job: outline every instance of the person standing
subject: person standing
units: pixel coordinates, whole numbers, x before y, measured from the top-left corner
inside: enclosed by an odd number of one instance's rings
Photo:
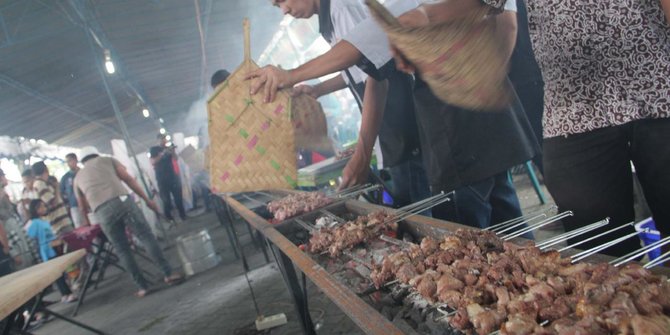
[[[10,254],[10,246],[8,233],[5,227],[5,223],[11,216],[13,209],[13,207],[4,189],[8,184],[4,171],[0,168],[0,276],[6,275],[12,272],[12,260]]]
[[[284,1],[272,0],[272,4],[281,9],[283,13],[298,19],[307,19],[315,15],[319,15],[319,32],[332,46],[330,51],[294,69],[287,71],[274,66],[267,66],[247,75],[247,79],[252,79],[252,95],[263,89],[264,101],[272,101],[278,88],[288,88],[300,82],[316,78],[335,72],[341,71],[340,75],[314,86],[297,86],[293,93],[304,93],[316,98],[348,87],[358,102],[362,115],[361,124],[355,150],[342,172],[341,189],[368,182],[373,148],[377,137],[380,143],[383,165],[390,171],[394,186],[392,191],[395,205],[401,206],[427,198],[430,194],[419,141],[419,133],[412,100],[413,78],[396,70],[382,32],[369,29],[370,18],[366,7],[361,0],[288,0]],[[416,0],[402,2],[393,0],[394,10],[399,11],[418,5]]]
[[[61,196],[68,206],[70,216],[76,228],[80,227],[84,224],[84,220],[78,206],[76,196],[74,193],[73,185],[73,181],[77,173],[80,169],[78,165],[78,159],[75,153],[70,153],[66,155],[66,162],[70,170],[61,178],[60,185],[60,190]]]
[[[32,171],[35,177],[33,185],[39,199],[43,201],[47,206],[48,211],[46,217],[52,226],[55,235],[60,237],[64,234],[71,232],[74,228],[71,220],[67,212],[66,206],[62,198],[58,196],[60,191],[49,182],[49,170],[43,160],[32,165]]]
[[[58,256],[54,248],[62,245],[63,241],[55,237],[53,231],[49,223],[42,218],[47,212],[47,206],[42,200],[36,199],[31,201],[29,208],[31,219],[26,230],[29,237],[33,238],[37,242],[40,256],[43,262],[46,262],[54,257]],[[77,297],[72,292],[66,281],[66,274],[64,273],[55,281],[56,285],[62,296],[61,302],[68,303],[76,301]]]
[[[30,220],[29,207],[30,201],[34,199],[40,198],[34,188],[34,176],[31,168],[27,168],[22,173],[22,180],[23,188],[21,193],[21,197],[20,201],[18,205],[18,212],[21,218],[23,223],[25,223]]]
[[[172,197],[179,213],[181,220],[186,220],[186,216],[183,201],[183,197],[181,179],[178,173],[175,169],[175,163],[174,152],[172,148],[166,148],[162,146],[155,146],[150,148],[150,159],[154,169],[161,199],[163,203],[164,214],[168,220],[173,221],[172,210]]]
[[[546,84],[544,99],[544,154],[545,184],[560,209],[574,211],[575,216],[562,220],[566,230],[573,230],[609,216],[611,228],[635,220],[633,189],[632,163],[656,225],[663,237],[670,236],[670,115],[670,27],[666,16],[670,2],[664,0],[631,0],[611,1],[589,0],[527,0],[530,38]],[[640,247],[640,239],[631,238],[605,251],[609,254],[620,256]],[[586,249],[634,232],[632,226],[579,246]],[[600,234],[601,229],[583,236]]]
[[[520,216],[521,210],[514,186],[507,177],[508,169],[529,160],[539,152],[539,146],[517,98],[509,108],[489,113],[468,110],[446,104],[437,98],[418,75],[413,91],[424,165],[427,171],[431,191],[434,193],[456,191],[452,201],[432,209],[433,217],[444,219],[480,228]],[[514,45],[516,30],[516,3],[511,1],[506,4],[504,0],[446,1],[451,6],[455,6],[460,16],[468,15],[469,10],[477,10],[484,6],[490,7],[493,12],[500,13],[496,18],[496,23],[500,25],[500,37],[505,43],[505,56],[508,60]],[[253,74],[260,79],[256,86],[264,86],[266,94],[304,75],[304,69],[286,71],[267,67]],[[327,62],[317,58],[310,63],[317,62],[315,68],[323,70],[349,65],[351,44],[344,39],[332,48]],[[421,25],[430,24],[426,11],[436,9],[433,5],[420,5],[414,1],[404,1],[405,12],[400,18],[406,23]],[[306,0],[275,1],[285,11],[300,16],[306,12],[304,5]],[[367,38],[368,46],[379,44],[388,50],[388,41],[381,31],[381,37]],[[368,33],[381,30],[370,18],[363,27],[356,30]],[[395,59],[401,70],[408,70],[403,64],[403,59]],[[317,2],[319,6],[323,5],[323,0]],[[408,22],[417,18],[419,22]],[[404,12],[396,10],[395,15]]]
[[[171,285],[183,281],[183,276],[175,273],[163,254],[146,220],[141,211],[130,196],[124,184],[143,200],[149,208],[158,214],[159,210],[155,202],[149,199],[135,179],[129,174],[125,166],[112,157],[100,157],[96,147],[84,147],[81,151],[82,161],[84,168],[79,171],[74,180],[74,188],[79,207],[83,214],[93,211],[100,222],[102,230],[114,246],[119,257],[138,288],[135,296],[144,297],[148,292],[148,284],[133,256],[130,244],[126,235],[126,228],[130,229],[158,264],[165,275],[164,279],[165,283]],[[88,215],[84,215],[86,221]]]

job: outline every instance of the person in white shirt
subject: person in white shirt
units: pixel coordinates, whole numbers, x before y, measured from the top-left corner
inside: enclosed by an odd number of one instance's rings
[[[368,180],[369,166],[375,139],[379,136],[384,166],[388,168],[393,180],[393,194],[396,205],[403,205],[421,200],[430,195],[422,160],[418,132],[411,92],[413,83],[411,77],[401,73],[395,69],[385,36],[372,20],[367,8],[361,0],[340,0],[336,1],[322,0],[275,0],[271,2],[287,15],[297,18],[308,18],[315,14],[319,15],[320,32],[333,48],[325,54],[290,71],[285,71],[273,66],[269,66],[249,74],[247,78],[253,78],[252,94],[264,89],[265,101],[273,101],[277,88],[290,87],[299,82],[319,77],[333,72],[342,71],[340,75],[315,86],[297,86],[293,93],[306,93],[316,98],[349,86],[361,105],[362,120],[357,147],[351,159],[344,169],[341,189],[364,183]],[[393,10],[400,12],[412,9],[419,3],[412,1],[395,1]]]
[[[422,81],[418,80],[414,90],[414,98],[421,136],[422,150],[432,193],[456,190],[455,199],[443,208],[433,210],[433,216],[481,228],[521,215],[520,206],[513,186],[506,177],[507,169],[531,159],[540,149],[520,106],[516,103],[500,113],[478,113],[457,108],[436,99]],[[339,40],[329,52],[295,69],[288,71],[269,66],[250,73],[248,78],[252,79],[251,94],[262,90],[267,101],[273,99],[277,89],[291,86],[304,80],[341,70],[358,63],[365,56],[373,65],[383,51],[388,55],[390,47],[385,35],[372,19],[368,17],[356,25],[355,29],[341,35]],[[511,56],[516,34],[516,1],[494,0],[440,1],[435,4],[422,4],[429,1],[408,0],[386,1],[385,6],[395,15],[403,15],[406,20],[432,10],[435,6],[451,8],[450,17],[461,17],[482,6],[489,6],[492,13],[505,13],[497,16],[500,38],[504,39],[509,50],[504,50],[499,57]],[[287,14],[297,17],[308,17],[321,11],[327,0],[274,0],[273,4],[281,8]],[[341,85],[340,79],[336,78],[321,85],[317,90],[331,90]],[[333,9],[337,4],[345,14],[351,1],[332,1]],[[330,13],[333,24],[339,20],[337,14]],[[352,11],[349,17],[363,14]],[[320,21],[325,22],[324,17],[320,16]]]

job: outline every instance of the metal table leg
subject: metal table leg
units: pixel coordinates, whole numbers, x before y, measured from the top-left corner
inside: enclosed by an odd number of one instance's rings
[[[94,262],[90,267],[87,274],[84,282],[79,294],[75,308],[72,315],[74,317],[77,315],[80,308],[83,303],[90,281],[93,276],[94,271],[98,265],[98,261],[100,260],[102,252],[106,245],[106,242],[103,241],[101,245],[98,249],[94,254]]]
[[[306,290],[306,281],[303,273],[304,287],[301,288],[294,266],[290,258],[286,256],[283,252],[273,245],[271,249],[289,291],[293,299],[296,310],[301,320],[301,326],[305,335],[315,335],[316,333],[308,308],[308,304]]]
[[[239,259],[240,257],[237,250],[237,247],[233,238],[233,233],[230,228],[231,228],[232,222],[227,222],[230,221],[222,211],[225,211],[224,202],[219,196],[213,194],[211,199],[214,206],[215,211],[220,224],[224,227],[225,230],[236,259]]]
[[[46,308],[42,308],[41,311],[46,312],[44,313],[50,314],[57,318],[58,318],[75,325],[79,327],[90,331],[91,332],[102,335],[105,335],[105,333],[99,330],[87,325],[65,316],[52,311]]]
[[[11,312],[10,315],[6,318],[6,322],[5,324],[2,333],[2,335],[9,335],[12,327],[13,327],[16,318],[18,314],[18,310]]]

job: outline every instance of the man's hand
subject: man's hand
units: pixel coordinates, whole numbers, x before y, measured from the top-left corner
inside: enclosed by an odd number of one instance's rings
[[[343,190],[354,186],[363,184],[367,182],[369,177],[370,169],[370,160],[366,158],[364,154],[362,154],[358,147],[347,164],[343,170],[342,182],[338,188],[338,190]]]
[[[409,74],[413,74],[416,72],[416,68],[402,53],[402,52],[393,45],[391,45],[391,52],[395,61],[396,67],[399,71]]]
[[[21,265],[23,262],[21,256],[15,256],[14,259],[15,264],[17,265]]]
[[[293,88],[291,92],[291,96],[294,97],[304,94],[316,99],[319,97],[316,90],[314,86],[308,85],[300,85],[293,87]]]
[[[160,216],[160,210],[157,205],[155,201],[148,199],[150,200],[146,200],[145,202],[147,206],[148,207],[158,215]]]
[[[272,65],[268,65],[260,69],[250,72],[245,78],[245,80],[252,80],[250,93],[253,95],[259,92],[263,87],[264,102],[268,103],[274,101],[277,91],[283,88],[290,87],[295,84],[292,80],[292,77],[289,71],[280,68]]]

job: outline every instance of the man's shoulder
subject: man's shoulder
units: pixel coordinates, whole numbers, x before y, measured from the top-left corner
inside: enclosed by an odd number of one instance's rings
[[[364,4],[363,0],[338,0],[336,1],[331,1],[331,5],[330,9],[331,15],[343,12],[345,13],[349,12],[350,9],[355,8],[360,8],[367,9],[366,5]]]

